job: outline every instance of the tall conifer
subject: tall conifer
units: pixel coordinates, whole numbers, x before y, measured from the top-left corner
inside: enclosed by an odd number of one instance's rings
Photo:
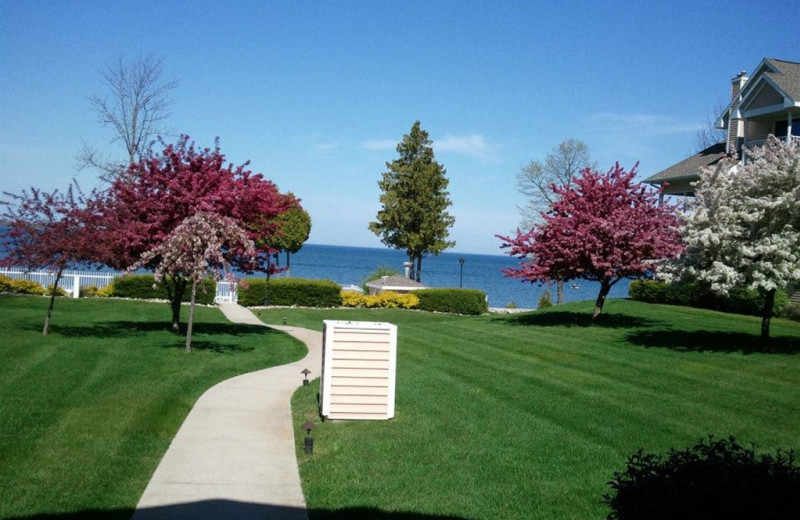
[[[382,209],[378,212],[376,220],[369,224],[369,229],[381,238],[382,242],[392,248],[405,250],[411,262],[416,265],[414,278],[419,282],[421,278],[422,259],[429,254],[437,255],[456,244],[448,239],[450,229],[456,220],[446,210],[452,203],[446,190],[449,183],[444,167],[435,160],[432,142],[428,137],[428,133],[420,128],[420,122],[416,120],[409,134],[405,135],[396,148],[400,158],[386,164],[388,170],[382,174],[382,178],[378,183],[382,192],[380,198]]]

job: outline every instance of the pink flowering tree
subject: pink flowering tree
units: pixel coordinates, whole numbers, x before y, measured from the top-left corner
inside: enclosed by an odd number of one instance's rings
[[[96,204],[95,211],[102,217],[103,227],[96,239],[104,245],[104,254],[97,260],[122,271],[140,260],[142,254],[156,249],[186,219],[199,212],[214,214],[232,219],[254,241],[274,235],[278,229],[275,218],[296,204],[294,200],[280,193],[276,185],[262,176],[247,169],[248,162],[237,167],[227,162],[217,143],[214,148],[197,149],[188,136],[181,136],[177,143],[167,145],[159,152],[151,150],[138,162],[130,165],[126,175],[119,176],[108,189],[104,198]],[[179,274],[164,280],[171,306],[173,331],[179,332],[181,302],[190,280]],[[241,270],[267,272],[275,268],[270,261],[270,250],[262,248],[254,265],[251,258],[229,259]],[[152,256],[142,267],[153,269],[160,261],[159,256]]]
[[[518,229],[515,237],[499,236],[509,255],[520,257],[521,261],[519,267],[504,270],[504,276],[535,283],[580,279],[599,282],[600,286],[592,319],[596,320],[602,311],[605,300],[611,288],[622,279],[643,276],[653,271],[657,261],[679,255],[683,249],[679,233],[679,221],[674,207],[665,204],[659,205],[656,194],[635,182],[636,166],[626,173],[618,164],[605,174],[586,168],[566,186],[552,186],[555,198],[548,212],[542,215],[542,221],[525,234]]]
[[[42,333],[48,335],[56,294],[65,269],[71,264],[86,262],[96,254],[98,244],[93,240],[95,221],[92,214],[86,211],[87,198],[76,184],[72,184],[63,194],[57,190],[49,193],[33,188],[20,194],[3,193],[9,199],[1,203],[5,207],[2,218],[8,222],[8,230],[0,237],[5,243],[7,254],[0,262],[5,267],[22,267],[26,269],[50,269],[55,271],[56,277],[50,293],[50,299]]]
[[[152,249],[142,254],[140,260],[130,267],[129,271],[135,270],[142,266],[155,262],[155,280],[163,283],[166,277],[179,277],[191,283],[190,308],[186,333],[186,350],[190,351],[197,286],[205,277],[212,276],[219,279],[225,276],[230,277],[231,263],[235,258],[241,262],[256,255],[252,240],[248,238],[247,234],[233,219],[212,213],[199,212],[183,220],[164,240]]]

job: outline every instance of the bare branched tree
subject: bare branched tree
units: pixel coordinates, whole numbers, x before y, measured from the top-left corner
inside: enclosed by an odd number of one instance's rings
[[[90,104],[98,116],[98,122],[104,127],[109,127],[115,132],[111,142],[123,142],[127,155],[127,164],[111,161],[99,154],[95,148],[85,144],[77,159],[79,169],[90,167],[101,169],[103,179],[113,179],[129,164],[136,162],[157,137],[168,132],[163,125],[169,115],[169,108],[172,102],[168,94],[178,85],[177,81],[163,79],[163,59],[148,55],[126,61],[121,58],[111,64],[102,72],[103,82],[108,91],[108,97],[94,95],[89,98]]]
[[[721,128],[716,128],[716,123],[717,119],[726,108],[722,103],[718,101],[713,108],[707,113],[706,120],[696,134],[695,143],[695,152],[699,152],[726,140],[726,130]]]
[[[517,174],[517,190],[528,199],[525,205],[519,207],[521,215],[521,229],[530,229],[536,224],[541,222],[541,214],[547,211],[551,204],[556,201],[552,186],[562,187],[571,183],[573,178],[578,175],[580,171],[588,167],[597,170],[597,163],[591,161],[589,147],[583,142],[573,138],[569,138],[563,141],[546,156],[544,163],[532,160],[527,166],[523,166]],[[564,281],[560,279],[557,283],[557,304],[563,303]]]
[[[581,141],[573,138],[568,138],[562,142],[547,155],[544,162],[532,160],[528,165],[522,167],[517,174],[517,190],[527,198],[526,205],[519,207],[522,216],[521,227],[529,230],[533,225],[541,220],[541,213],[547,211],[548,207],[555,201],[552,185],[561,186],[567,185],[580,171],[587,167],[596,169],[597,165],[591,161],[590,151],[587,145]]]

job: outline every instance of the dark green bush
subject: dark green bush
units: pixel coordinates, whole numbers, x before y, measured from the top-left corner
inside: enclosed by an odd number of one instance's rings
[[[488,307],[486,300],[486,296],[483,291],[471,289],[456,289],[443,288],[439,289],[423,289],[412,291],[419,299],[419,305],[417,309],[432,312],[443,312],[466,315],[479,315],[487,312]]]
[[[734,438],[719,440],[709,436],[708,440],[700,440],[695,446],[678,451],[671,449],[666,457],[658,454],[646,454],[641,450],[628,458],[626,471],[615,472],[613,480],[608,483],[613,492],[604,496],[604,501],[611,509],[608,520],[656,520],[679,519],[684,520],[750,518],[763,520],[800,518],[800,469],[796,466],[793,452],[770,454],[757,456],[753,449],[742,448]]]
[[[153,274],[132,274],[121,277],[115,277],[113,284],[113,291],[112,296],[125,298],[140,299],[168,299],[167,289],[161,283],[157,284],[155,288],[153,286],[155,282]],[[201,304],[213,304],[216,294],[216,281],[209,279],[204,279],[202,286],[198,286],[196,293],[196,303]],[[187,302],[191,301],[191,282],[190,282],[183,296],[182,301]]]
[[[635,280],[630,283],[629,290],[629,297],[634,300],[649,303],[667,303],[667,295],[671,287],[663,282],[652,280]]]
[[[315,307],[337,307],[341,305],[341,287],[334,282],[327,280],[315,280],[295,278],[274,278],[270,280],[268,305]],[[238,291],[238,304],[245,306],[257,306],[264,305],[267,294],[266,278],[250,278],[245,280],[246,287],[240,287]]]
[[[758,316],[762,315],[766,297],[766,293],[749,289],[736,289],[731,291],[727,297],[713,293],[706,285],[689,281],[668,284],[660,281],[652,280],[638,280],[631,282],[629,289],[629,297],[634,300],[649,303],[662,303],[711,309],[725,312]],[[777,289],[772,316],[781,316],[789,301],[788,294],[783,289]]]

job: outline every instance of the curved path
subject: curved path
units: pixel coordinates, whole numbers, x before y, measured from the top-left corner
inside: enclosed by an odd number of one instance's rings
[[[301,487],[296,459],[290,401],[292,394],[302,383],[302,370],[308,367],[310,380],[320,376],[322,333],[306,329],[275,325],[265,325],[285,332],[304,342],[310,352],[300,361],[238,376],[215,385],[200,397],[183,423],[152,477],[137,506],[132,520],[191,519],[195,520],[218,519],[270,519],[307,520],[308,516]],[[231,322],[264,325],[250,310],[234,304],[220,304],[222,311]]]

